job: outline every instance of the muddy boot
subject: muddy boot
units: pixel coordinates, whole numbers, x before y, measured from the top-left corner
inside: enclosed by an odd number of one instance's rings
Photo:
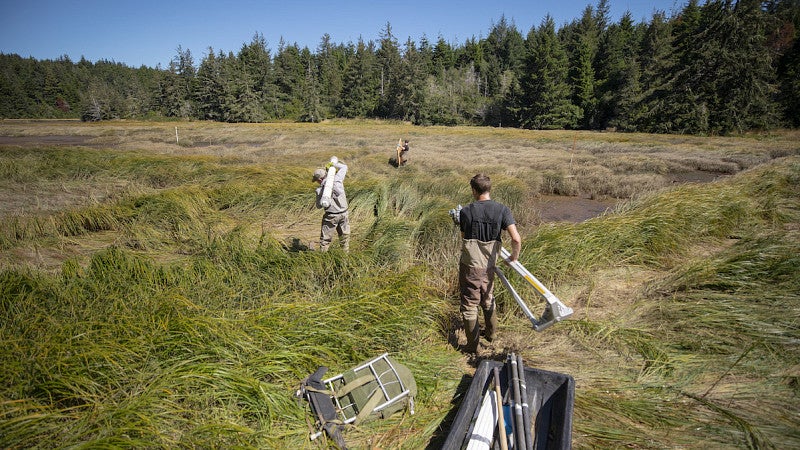
[[[480,336],[480,330],[479,325],[477,319],[465,319],[464,322],[465,333],[467,338],[467,343],[463,350],[466,353],[475,353],[477,352]]]
[[[483,311],[485,322],[485,327],[484,336],[489,342],[493,342],[496,337],[496,333],[498,322],[496,312],[496,308],[494,304],[490,309],[483,309]]]

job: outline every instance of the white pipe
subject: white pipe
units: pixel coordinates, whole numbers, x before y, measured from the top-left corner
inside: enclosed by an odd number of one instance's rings
[[[338,158],[334,156],[329,160],[332,164],[327,173],[325,180],[322,194],[320,204],[324,208],[330,207],[331,201],[332,192],[336,171],[335,164],[339,163],[338,162]]]

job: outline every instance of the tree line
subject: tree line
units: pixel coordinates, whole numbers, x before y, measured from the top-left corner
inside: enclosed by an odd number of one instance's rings
[[[800,125],[800,0],[707,0],[704,4],[690,0],[672,16],[656,11],[649,20],[637,24],[628,13],[611,23],[607,0],[599,0],[596,5],[587,5],[581,16],[559,27],[549,15],[525,34],[504,17],[492,25],[486,38],[471,38],[456,46],[442,39],[399,42],[388,22],[377,40],[336,43],[325,33],[315,51],[281,40],[274,54],[259,32],[236,53],[208,50],[197,65],[191,50],[179,47],[168,68],[130,67],[110,60],[72,62],[68,57],[39,61],[0,53],[0,118],[79,118],[89,121],[123,118],[175,118],[235,122],[286,120],[315,122],[331,118],[377,118],[410,121],[416,124],[454,125],[463,124],[541,129],[609,129],[661,133],[721,134]]]

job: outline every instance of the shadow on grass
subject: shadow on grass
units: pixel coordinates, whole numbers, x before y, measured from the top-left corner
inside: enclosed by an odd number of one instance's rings
[[[295,238],[291,238],[290,242],[283,244],[285,249],[290,252],[298,252],[313,251],[313,249],[304,243],[298,238],[294,237]]]
[[[426,447],[426,450],[434,450],[442,448],[449,434],[451,426],[458,412],[463,400],[463,396],[467,393],[470,387],[473,377],[465,374],[462,378],[450,402],[451,409],[442,421]]]

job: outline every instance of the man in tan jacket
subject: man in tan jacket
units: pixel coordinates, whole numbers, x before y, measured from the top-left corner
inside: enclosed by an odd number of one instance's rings
[[[316,208],[325,208],[321,226],[320,241],[320,251],[327,251],[335,235],[338,234],[343,251],[349,251],[350,228],[348,210],[349,206],[344,186],[344,182],[348,169],[347,165],[340,161],[329,163],[337,169],[334,179],[330,203],[326,208],[322,203],[323,186],[327,175],[326,169],[315,169],[311,180],[319,185],[316,189]]]

